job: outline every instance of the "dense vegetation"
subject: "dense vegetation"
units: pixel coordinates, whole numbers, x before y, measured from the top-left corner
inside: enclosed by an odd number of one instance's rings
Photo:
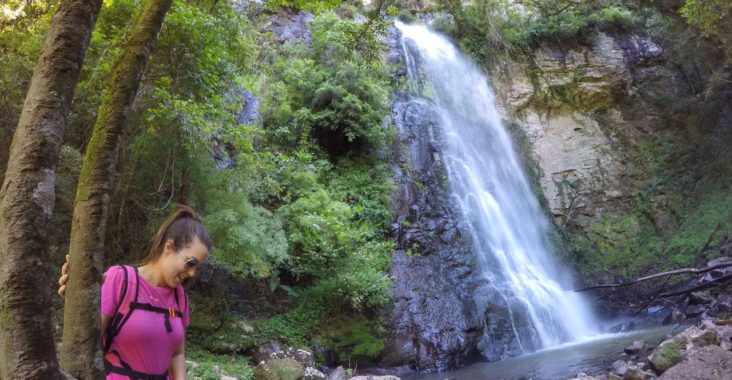
[[[388,300],[389,280],[385,273],[389,266],[391,247],[386,228],[391,221],[390,197],[393,187],[388,177],[386,145],[393,133],[385,122],[390,83],[378,57],[383,44],[376,37],[377,26],[367,30],[330,12],[320,13],[311,23],[312,43],[296,42],[278,45],[242,12],[236,12],[227,2],[175,2],[166,20],[134,106],[129,127],[125,130],[120,167],[113,191],[106,259],[108,263],[140,261],[149,235],[176,201],[190,204],[203,215],[217,245],[211,261],[238,281],[252,285],[250,306],[237,316],[230,315],[228,301],[193,294],[199,313],[194,313],[192,347],[221,348],[222,342],[202,339],[217,332],[217,326],[241,328],[244,319],[256,319],[256,333],[238,342],[240,351],[277,337],[287,344],[309,347],[312,337],[334,322],[340,327],[323,336],[323,344],[350,355],[375,355],[383,344],[379,312]],[[76,179],[108,75],[142,6],[136,0],[105,1],[86,59],[60,161],[52,246],[54,258],[48,269],[54,272],[66,250]],[[3,120],[3,147],[9,143],[28,81],[57,1],[34,2],[24,10],[20,2],[3,7],[22,10],[3,20],[0,43],[3,53],[1,76]],[[261,100],[260,121],[248,126],[237,122],[245,90],[253,90]],[[336,4],[325,2],[314,7],[312,1],[307,9],[323,11]]]

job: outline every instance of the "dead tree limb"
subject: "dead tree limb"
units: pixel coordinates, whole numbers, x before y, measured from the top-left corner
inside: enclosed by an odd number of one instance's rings
[[[719,283],[722,283],[729,280],[732,280],[732,274],[728,274],[728,275],[717,278],[699,285],[682,290],[670,293],[665,293],[658,296],[660,298],[664,298],[671,297],[679,295],[686,294],[696,291],[701,290],[715,286]]]
[[[649,307],[649,305],[653,302],[658,298],[659,298],[663,291],[665,290],[672,275],[667,275],[662,284],[652,297],[641,307],[637,309],[637,311],[633,314],[633,318],[639,314],[644,310]]]
[[[614,288],[627,286],[641,282],[665,276],[669,276],[685,274],[699,274],[708,272],[713,270],[732,266],[732,261],[716,265],[710,267],[697,269],[695,268],[687,268],[664,272],[643,277],[627,282],[611,284],[596,285],[573,290],[576,292],[582,292],[595,289],[606,288]]]

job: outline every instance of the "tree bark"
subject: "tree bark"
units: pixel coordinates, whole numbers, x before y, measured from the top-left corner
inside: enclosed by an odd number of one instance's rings
[[[63,368],[73,376],[85,379],[103,378],[103,365],[100,338],[100,291],[105,231],[107,221],[110,192],[115,174],[121,133],[126,125],[131,107],[137,93],[141,78],[154,46],[166,14],[173,0],[150,0],[137,21],[125,50],[116,65],[111,80],[108,84],[85,156],[77,188],[69,250],[71,255],[64,318],[64,329],[61,361]]]
[[[48,260],[48,227],[54,204],[54,189],[55,173],[65,126],[71,107],[74,91],[102,0],[63,0],[54,16],[38,62],[35,68],[11,146],[6,173],[0,192],[0,379],[64,379],[57,362],[51,328],[49,285],[38,275],[44,272],[43,266]]]

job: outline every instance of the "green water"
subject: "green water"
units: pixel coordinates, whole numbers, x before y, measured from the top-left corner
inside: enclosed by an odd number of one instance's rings
[[[573,377],[578,373],[583,372],[588,374],[602,372],[609,368],[612,363],[620,358],[624,348],[636,340],[644,340],[649,344],[655,346],[662,341],[667,334],[674,334],[683,330],[686,326],[661,326],[648,329],[626,333],[605,335],[599,338],[586,342],[563,345],[519,357],[496,362],[487,362],[477,363],[461,369],[447,372],[402,376],[403,380],[466,380],[497,379],[532,379],[536,380],[553,379],[565,379]]]

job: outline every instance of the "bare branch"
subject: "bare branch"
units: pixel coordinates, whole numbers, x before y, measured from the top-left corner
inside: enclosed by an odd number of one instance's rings
[[[667,276],[686,274],[699,274],[708,272],[717,269],[732,266],[732,261],[730,261],[725,263],[716,265],[710,267],[697,269],[695,268],[687,268],[671,271],[659,273],[639,278],[628,282],[612,284],[607,284],[591,286],[573,290],[576,292],[581,292],[595,289],[606,288],[611,288],[622,287],[657,278]]]
[[[686,294],[696,291],[701,290],[715,286],[719,283],[722,283],[729,280],[732,280],[732,274],[728,274],[728,275],[717,278],[699,285],[676,292],[660,294],[658,297],[661,298],[671,297],[679,295]]]

